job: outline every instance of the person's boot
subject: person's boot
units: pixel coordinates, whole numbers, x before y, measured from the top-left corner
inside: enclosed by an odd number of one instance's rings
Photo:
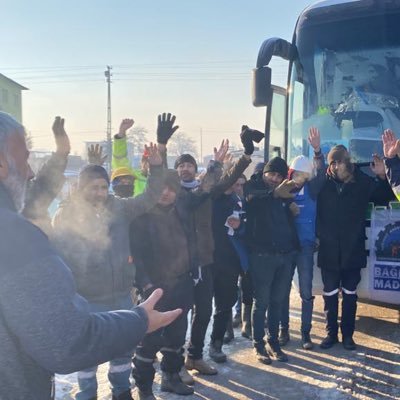
[[[194,379],[190,373],[189,375],[189,373],[185,365],[184,365],[179,372],[179,375],[181,379],[184,384],[192,386],[195,382]]]
[[[241,335],[246,338],[251,339],[252,337],[251,313],[252,307],[251,305],[250,305],[242,305],[242,324]]]
[[[288,357],[287,356],[281,349],[279,342],[268,342],[268,352],[271,358],[277,361],[283,362],[287,362],[288,361]]]
[[[272,363],[272,361],[265,347],[265,346],[261,347],[255,347],[254,350],[257,361],[266,365],[268,365]]]
[[[342,339],[342,343],[343,347],[347,350],[356,350],[357,346],[352,337],[343,337]]]
[[[164,372],[163,370],[162,374],[161,385],[161,391],[173,393],[180,395],[190,395],[194,393],[194,389],[190,386],[183,383],[178,373]]]
[[[185,366],[187,370],[195,370],[204,375],[215,375],[218,373],[217,369],[213,367],[204,360],[202,359],[192,359],[188,357],[187,357],[185,361]]]
[[[232,318],[231,316],[230,319],[228,321],[226,331],[224,336],[223,343],[226,344],[230,343],[234,338],[234,335]]]
[[[226,362],[227,358],[225,353],[222,350],[222,343],[220,340],[210,341],[209,351],[209,355],[211,359],[217,363],[222,363]]]
[[[302,333],[302,345],[303,349],[307,350],[311,350],[313,348],[313,344],[309,333]]]
[[[143,392],[138,389],[137,389],[134,396],[134,400],[157,400],[152,391],[144,392]]]
[[[320,348],[324,349],[328,349],[332,347],[337,343],[338,343],[338,338],[336,334],[336,336],[332,336],[328,334],[322,341],[320,344]]]
[[[279,333],[278,342],[279,340],[279,345],[282,347],[286,346],[286,345],[290,340],[289,329],[287,328],[281,328]]]
[[[112,400],[133,400],[130,389],[129,391],[124,392],[117,396],[113,395],[112,397]]]

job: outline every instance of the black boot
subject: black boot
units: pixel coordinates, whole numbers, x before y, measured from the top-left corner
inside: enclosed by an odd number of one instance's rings
[[[279,339],[279,345],[283,347],[284,346],[290,341],[289,329],[287,328],[281,328],[279,334],[278,341]]]
[[[311,350],[313,348],[313,344],[309,333],[302,333],[302,345],[303,349],[307,350]]]
[[[250,305],[242,305],[242,326],[241,333],[243,337],[250,339],[252,338],[251,314],[252,306]]]
[[[279,342],[269,341],[268,342],[268,352],[271,358],[278,361],[282,362],[286,362],[288,361],[288,357],[287,356],[281,349]]]
[[[234,335],[232,318],[231,316],[228,321],[226,330],[225,335],[223,341],[224,344],[230,343],[234,338]]]
[[[226,362],[226,355],[222,350],[222,343],[220,340],[210,341],[209,351],[209,355],[212,360],[218,363],[221,363]]]
[[[133,400],[131,393],[131,391],[129,390],[117,396],[112,395],[112,400]]]
[[[328,349],[332,347],[337,343],[338,343],[338,337],[336,336],[331,336],[328,334],[322,341],[320,344],[320,348],[324,349]]]
[[[156,400],[156,398],[153,393],[152,391],[144,392],[143,392],[138,389],[137,390],[135,394],[134,399],[135,400]]]
[[[194,389],[190,386],[183,383],[178,373],[163,372],[162,374],[161,387],[161,391],[173,393],[180,395],[190,395],[194,393]]]

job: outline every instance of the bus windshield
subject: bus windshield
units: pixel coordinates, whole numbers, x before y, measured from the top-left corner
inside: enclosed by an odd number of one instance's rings
[[[400,13],[391,16],[362,18],[358,20],[351,19],[320,25],[311,25],[297,32],[296,45],[299,57],[292,63],[289,93],[288,124],[288,161],[301,154],[311,156],[311,150],[307,143],[308,130],[310,126],[317,126],[321,130],[322,148],[326,154],[334,144],[343,144],[349,149],[354,162],[369,162],[373,153],[382,154],[381,134],[384,129],[391,128],[400,135]]]

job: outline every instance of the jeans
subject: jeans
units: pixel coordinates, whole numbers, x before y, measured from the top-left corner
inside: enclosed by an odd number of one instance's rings
[[[190,342],[188,349],[188,357],[194,359],[201,359],[203,355],[203,351],[205,336],[212,313],[213,281],[212,270],[214,266],[212,265],[213,264],[201,267],[202,280],[200,280],[194,288],[194,302],[192,318]]]
[[[283,254],[272,254],[268,253],[256,254],[251,254],[250,261],[250,272],[253,283],[254,297],[254,301],[252,313],[253,337],[253,343],[256,348],[265,347],[264,336],[265,334],[264,325],[265,314],[268,310],[267,320],[268,330],[268,341],[271,343],[278,343],[279,320],[280,321],[282,305],[286,295],[288,286],[291,280],[293,265],[296,253],[291,252]]]
[[[110,361],[109,366],[108,378],[111,385],[112,392],[114,396],[118,396],[123,393],[129,390],[131,386],[130,381],[130,377],[132,369],[132,365],[131,360],[132,354],[126,354],[126,355]],[[76,400],[87,400],[96,398],[98,385],[96,374],[98,366],[94,366],[78,372],[78,379],[79,391],[76,395]],[[100,312],[116,310],[130,310],[133,306],[130,294],[129,296],[116,302],[112,307],[104,304],[99,304],[91,303],[89,306],[91,312]]]
[[[312,317],[314,297],[312,295],[313,268],[314,264],[314,244],[309,244],[303,245],[301,251],[297,255],[293,269],[292,278],[296,266],[297,267],[298,275],[299,290],[302,301],[301,326],[301,333],[304,334],[310,333],[312,325]],[[289,329],[289,314],[290,302],[291,280],[283,304],[280,325],[282,329]]]

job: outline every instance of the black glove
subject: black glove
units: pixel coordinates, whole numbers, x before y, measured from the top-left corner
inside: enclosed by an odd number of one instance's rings
[[[242,125],[242,130],[240,135],[241,141],[244,147],[244,153],[247,155],[252,155],[254,151],[254,144],[252,139],[251,132],[246,125]]]
[[[168,141],[173,134],[179,127],[180,126],[173,126],[175,122],[176,117],[172,115],[170,114],[172,113],[165,114],[167,113],[163,113],[163,114],[158,116],[157,137],[157,141],[158,143],[166,145]]]

